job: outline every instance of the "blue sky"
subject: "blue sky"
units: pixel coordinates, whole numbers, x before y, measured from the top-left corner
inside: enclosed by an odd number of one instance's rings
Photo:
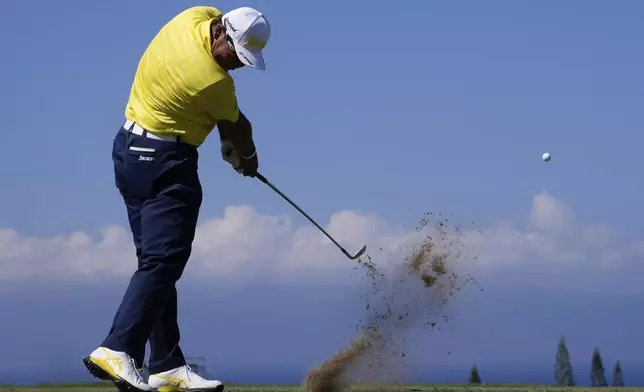
[[[550,380],[557,339],[567,334],[579,380],[586,383],[593,345],[599,345],[609,370],[616,359],[623,360],[626,382],[636,380],[635,369],[644,365],[640,358],[642,290],[638,286],[644,255],[641,215],[644,190],[637,170],[644,165],[641,106],[644,101],[644,54],[638,49],[644,37],[643,2],[570,1],[562,3],[473,2],[405,2],[404,8],[366,1],[283,2],[263,1],[212,3],[223,11],[245,5],[255,6],[269,17],[274,33],[266,50],[266,72],[244,69],[234,72],[241,107],[253,123],[261,171],[350,246],[393,249],[425,211],[446,212],[467,222],[471,216],[484,234],[471,240],[485,292],[470,290],[460,296],[452,329],[442,335],[416,329],[420,341],[411,351],[410,367],[424,368],[416,377],[450,381],[463,380],[472,361],[480,366],[484,380]],[[124,108],[139,57],[158,29],[178,11],[199,3],[192,1],[36,2],[4,1],[0,35],[10,54],[1,64],[0,110],[5,130],[0,166],[3,190],[0,196],[0,288],[0,312],[15,315],[0,323],[0,344],[15,355],[0,358],[0,383],[87,379],[80,358],[102,340],[134,264],[124,207],[112,183],[111,139],[123,121]],[[217,143],[210,140],[201,147],[200,174],[205,193],[196,256],[180,286],[184,352],[206,357],[218,378],[257,382],[299,382],[307,369],[323,360],[353,336],[351,326],[361,316],[359,292],[367,286],[363,278],[350,276],[346,261],[285,203],[259,182],[240,177],[220,160]],[[539,159],[546,150],[554,157],[548,164]],[[31,352],[43,353],[35,362]]]

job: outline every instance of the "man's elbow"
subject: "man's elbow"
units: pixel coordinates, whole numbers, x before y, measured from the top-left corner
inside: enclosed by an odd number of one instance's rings
[[[240,110],[239,116],[237,122],[238,125],[239,123],[239,129],[244,131],[242,132],[252,133],[252,126],[250,122],[246,116]]]
[[[240,112],[238,117],[237,122],[225,121],[221,121],[218,123],[218,127],[220,134],[221,140],[233,140],[241,138],[249,138],[252,134],[252,126],[250,122],[244,114]]]

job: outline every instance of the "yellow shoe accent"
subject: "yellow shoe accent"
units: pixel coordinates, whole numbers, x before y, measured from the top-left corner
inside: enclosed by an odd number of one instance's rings
[[[168,383],[168,385],[162,386],[157,389],[157,391],[162,392],[179,392],[187,390],[189,386],[187,382],[181,377],[169,377],[161,376],[157,375],[156,377],[160,378]]]
[[[162,386],[164,387],[160,387],[156,390],[159,392],[181,392],[185,391],[183,389],[172,386]]]
[[[121,359],[113,355],[107,350],[103,348],[99,348],[108,358],[98,358],[90,356],[90,360],[106,372],[111,376],[116,378],[120,378],[117,374],[122,372],[123,368],[123,363]]]

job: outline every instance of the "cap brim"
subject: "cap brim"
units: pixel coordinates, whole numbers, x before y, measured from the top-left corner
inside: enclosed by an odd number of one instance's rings
[[[242,45],[236,42],[234,45],[239,58],[241,62],[250,67],[261,70],[265,70],[265,64],[263,56],[261,49],[254,51],[249,50]]]

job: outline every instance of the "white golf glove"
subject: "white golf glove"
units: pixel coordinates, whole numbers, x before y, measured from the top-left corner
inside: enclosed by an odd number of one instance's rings
[[[240,169],[241,159],[240,155],[231,142],[227,140],[223,140],[221,143],[221,152],[223,160],[227,162],[237,171],[241,173]]]

